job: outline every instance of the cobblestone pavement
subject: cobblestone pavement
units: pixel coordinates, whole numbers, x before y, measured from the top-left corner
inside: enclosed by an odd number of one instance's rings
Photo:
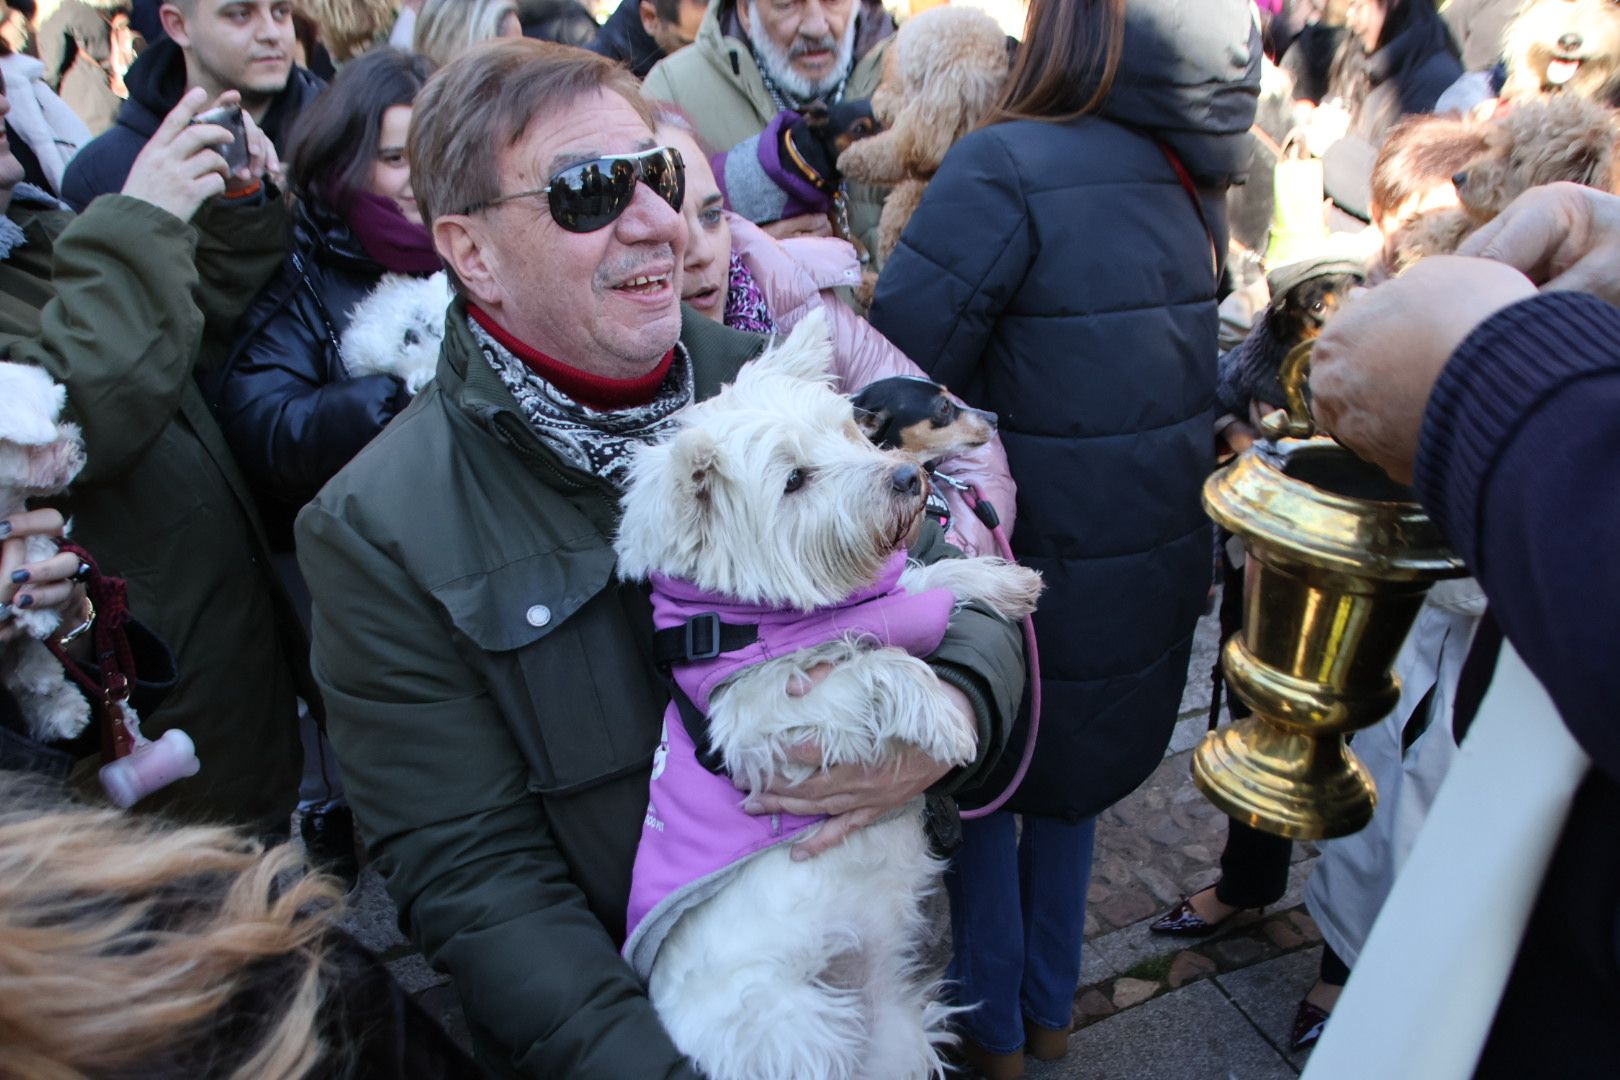
[[[1146,925],[1182,897],[1216,880],[1227,820],[1194,789],[1189,772],[1190,751],[1207,729],[1211,669],[1215,656],[1215,629],[1212,617],[1201,624],[1179,722],[1164,761],[1144,785],[1099,817],[1088,909],[1082,979],[1075,1003],[1076,1031],[1068,1058],[1056,1063],[1031,1063],[1029,1080],[1118,1077],[1124,1080],[1241,1080],[1295,1076],[1304,1059],[1287,1053],[1287,1029],[1299,999],[1314,977],[1320,936],[1300,902],[1302,886],[1316,853],[1312,844],[1296,844],[1288,894],[1262,916],[1238,916],[1229,932],[1198,942],[1152,935]],[[399,932],[396,914],[375,872],[367,869],[352,897],[344,925],[364,944],[382,956],[397,979],[464,1044],[468,1037],[454,989],[446,977],[432,971]],[[942,902],[934,902],[937,956],[948,950],[948,929]]]

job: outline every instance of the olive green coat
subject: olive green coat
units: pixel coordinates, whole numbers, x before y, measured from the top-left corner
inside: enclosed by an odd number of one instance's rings
[[[304,509],[297,522],[297,550],[313,596],[313,659],[348,797],[409,933],[435,967],[454,976],[483,1066],[493,1074],[582,1080],[694,1076],[665,1034],[633,973],[620,958],[632,864],[647,804],[651,760],[668,696],[651,660],[651,616],[645,586],[618,581],[610,540],[618,514],[618,493],[604,481],[564,465],[539,441],[473,339],[460,300],[451,307],[436,379]],[[1024,685],[1017,630],[985,612],[960,612],[932,664],[976,703],[985,757],[998,750]],[[686,313],[682,339],[693,358],[698,397],[711,396],[764,341]]]
[[[0,264],[0,358],[40,365],[67,388],[68,416],[83,429],[87,461],[68,502],[74,538],[92,552],[105,572],[127,579],[131,610],[173,650],[180,678],[160,710],[142,725],[149,737],[176,726],[194,738],[203,771],[142,801],[142,808],[166,808],[194,818],[223,819],[261,829],[284,827],[296,798],[300,762],[295,699],[296,624],[285,620],[250,497],[192,377],[200,342],[209,327],[222,336],[283,257],[284,214],[277,200],[242,209],[214,201],[200,211],[195,228],[144,201],[115,194],[95,201],[81,216],[12,206],[9,216],[23,228],[28,242]]]
[[[711,3],[694,43],[661,60],[649,73],[642,86],[645,96],[675,104],[692,118],[703,141],[716,151],[724,151],[759,133],[779,111],[764,84],[747,42],[727,35],[723,28],[735,5],[726,0]],[[850,228],[873,256],[873,269],[879,269],[877,227],[886,189],[851,183],[849,187]],[[846,100],[869,98],[880,80],[883,57],[893,37],[881,41],[857,59],[843,95]],[[855,4],[856,13],[863,10],[862,4]]]

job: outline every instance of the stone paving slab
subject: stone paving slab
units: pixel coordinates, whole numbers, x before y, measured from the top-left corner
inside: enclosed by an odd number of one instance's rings
[[[1029,1080],[1293,1080],[1296,1070],[1260,1035],[1242,1012],[1210,981],[1201,981],[1126,1011],[1104,1023],[1093,1025],[1071,1036],[1069,1056],[1058,1062],[1031,1062],[1025,1074]]]
[[[1309,1055],[1309,1050],[1296,1053],[1289,1049],[1294,1014],[1300,1001],[1316,980],[1321,956],[1321,948],[1310,948],[1219,976],[1214,981],[1271,1045],[1294,1067],[1302,1070]]]

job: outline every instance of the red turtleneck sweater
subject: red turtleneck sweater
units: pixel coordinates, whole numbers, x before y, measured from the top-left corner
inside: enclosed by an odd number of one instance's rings
[[[623,380],[592,374],[544,354],[519,340],[497,324],[493,318],[476,306],[468,304],[468,313],[490,336],[515,355],[538,376],[579,403],[598,411],[610,411],[647,404],[652,401],[673,363],[674,350],[667,351],[656,367],[645,375]]]

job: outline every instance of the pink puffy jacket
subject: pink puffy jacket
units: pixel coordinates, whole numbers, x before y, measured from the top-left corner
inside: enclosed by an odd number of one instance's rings
[[[854,393],[871,382],[897,375],[927,377],[924,372],[830,290],[860,284],[860,265],[854,248],[838,239],[805,237],[778,241],[751,222],[728,211],[733,250],[741,258],[763,293],[774,321],[784,333],[817,308],[827,312],[835,347],[835,364],[843,392]],[[1014,524],[1016,491],[999,438],[984,446],[946,462],[942,470],[954,479],[971,482],[995,508],[1009,538]],[[948,540],[970,554],[1000,554],[992,537],[953,488],[944,487],[952,518]]]

